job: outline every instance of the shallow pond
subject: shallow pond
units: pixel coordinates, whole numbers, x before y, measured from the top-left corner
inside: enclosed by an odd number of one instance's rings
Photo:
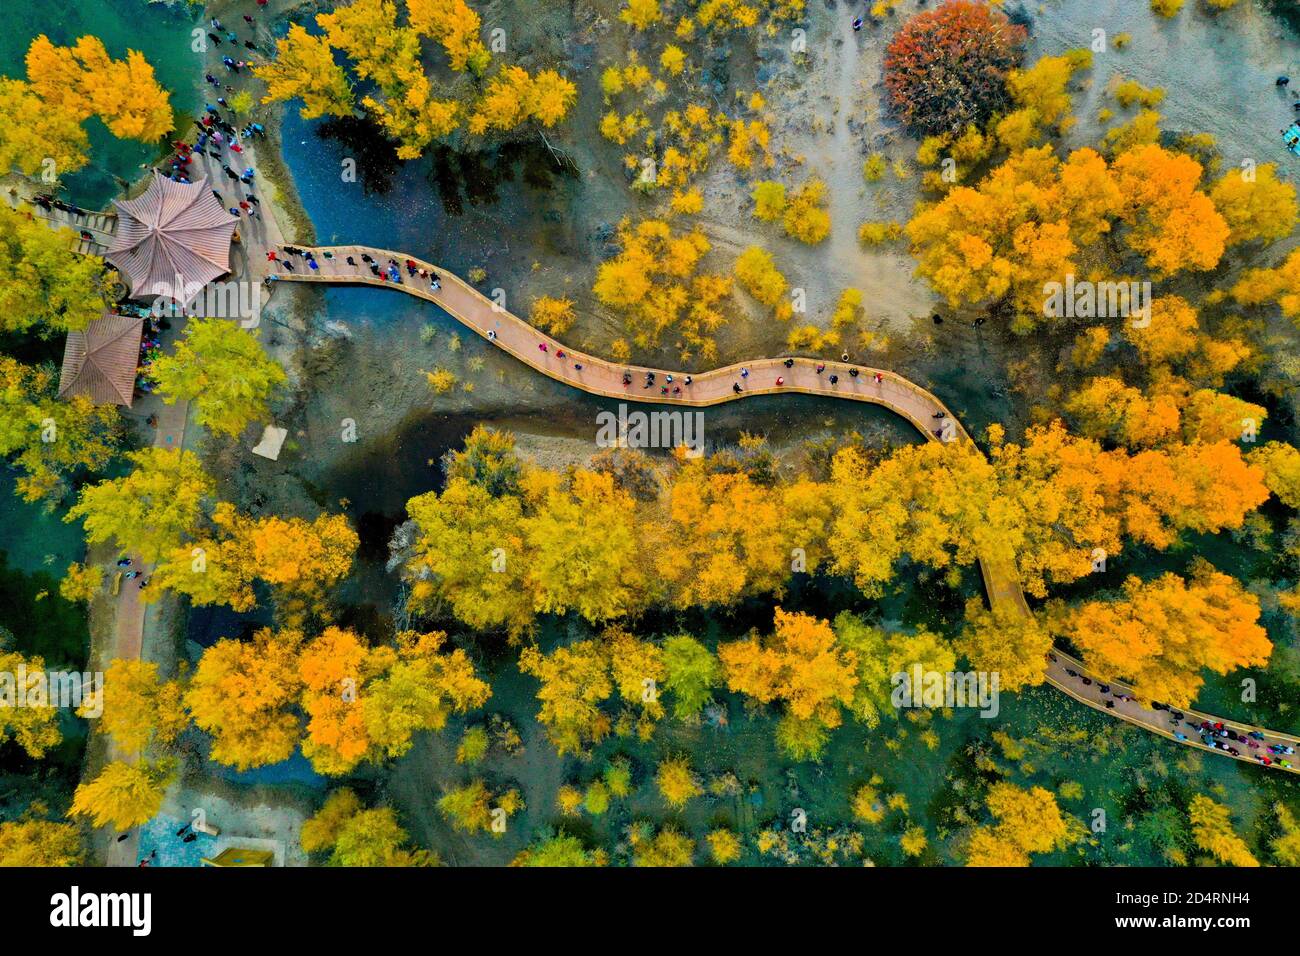
[[[12,77],[25,77],[24,57],[32,40],[43,32],[57,45],[72,45],[81,35],[98,35],[112,57],[123,58],[129,49],[144,53],[161,85],[170,92],[173,108],[184,118],[199,105],[197,84],[202,82],[201,72],[195,74],[199,56],[191,51],[191,30],[201,22],[199,10],[185,3],[150,3],[145,0],[89,0],[85,2],[55,4],[38,0],[8,0],[4,5],[4,29],[0,31],[0,74]],[[101,208],[121,192],[120,179],[132,182],[142,176],[142,164],[148,165],[159,153],[155,146],[131,140],[117,140],[98,119],[87,122],[90,141],[90,163],[65,179],[70,200],[87,208]]]

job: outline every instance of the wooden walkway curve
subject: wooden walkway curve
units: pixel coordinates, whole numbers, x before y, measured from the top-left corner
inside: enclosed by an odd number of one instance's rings
[[[802,393],[878,404],[909,420],[929,441],[973,442],[963,426],[936,395],[887,370],[856,365],[859,375],[852,376],[846,363],[828,361],[819,373],[817,359],[762,359],[689,375],[677,371],[616,363],[569,349],[491,300],[454,274],[400,252],[361,246],[293,247],[312,254],[318,268],[312,269],[306,259],[276,247],[277,258],[293,263],[293,270],[269,261],[266,266],[275,281],[370,285],[395,289],[431,302],[532,369],[589,394],[628,401],[703,407],[761,394]],[[1166,711],[1139,704],[1127,683],[1099,678],[1071,656],[1054,649],[1047,664],[1046,681],[1080,703],[1199,750],[1231,757],[1226,751],[1204,747],[1195,729],[1202,721],[1219,722],[1243,736],[1253,731],[1264,735],[1258,750],[1227,740],[1242,753],[1234,758],[1254,764],[1253,754],[1266,752],[1269,744],[1300,748],[1300,737],[1185,709],[1179,722]],[[1018,616],[1031,614],[1011,555],[980,555],[981,572],[990,604],[1011,607]],[[419,275],[421,269],[440,279],[440,289]],[[398,282],[388,278],[391,262],[396,264]],[[382,276],[375,276],[364,256],[374,261]],[[1300,766],[1285,768],[1274,762],[1271,767],[1300,773]],[[411,276],[406,263],[414,263],[417,275]],[[647,387],[647,373],[653,373],[653,384]]]

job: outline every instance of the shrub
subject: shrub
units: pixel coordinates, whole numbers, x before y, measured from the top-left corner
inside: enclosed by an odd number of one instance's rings
[[[736,276],[744,287],[760,302],[769,306],[775,305],[785,293],[787,286],[786,280],[776,268],[772,257],[768,252],[757,246],[751,246],[742,252],[735,262],[734,268]]]
[[[458,746],[456,754],[456,762],[463,764],[476,764],[485,757],[489,748],[489,739],[486,729],[481,726],[474,726],[466,729]]]
[[[612,759],[606,767],[603,774],[604,782],[611,797],[622,799],[630,795],[632,791],[632,776],[630,762],[624,757],[617,757]]]
[[[784,185],[775,181],[759,181],[751,194],[755,204],[754,217],[763,221],[772,222],[780,219],[786,209],[786,193]]]
[[[429,385],[436,394],[445,394],[451,391],[457,381],[456,375],[449,370],[440,367],[430,372],[426,372],[426,378]]]
[[[731,830],[724,828],[712,830],[706,837],[706,842],[714,862],[720,865],[725,865],[739,859],[741,852],[741,843],[739,837]]]
[[[576,317],[573,300],[566,298],[556,298],[548,296],[542,296],[534,300],[531,309],[531,321],[534,326],[556,336],[561,335],[571,327]]]
[[[786,232],[791,236],[808,244],[817,244],[826,238],[830,230],[830,216],[823,207],[825,201],[826,189],[825,183],[819,179],[809,179],[789,200],[784,213],[783,224]]]
[[[865,245],[877,245],[889,241],[896,241],[902,237],[902,225],[896,222],[865,222],[860,226],[858,234],[859,242]]]
[[[690,800],[703,792],[685,758],[668,758],[660,763],[656,777],[656,782],[661,795],[667,804],[674,809],[679,810]]]

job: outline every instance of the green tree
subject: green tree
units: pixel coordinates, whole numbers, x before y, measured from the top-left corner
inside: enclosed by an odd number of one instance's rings
[[[699,713],[712,696],[712,689],[722,682],[721,667],[717,659],[702,643],[687,635],[678,635],[667,639],[663,645],[663,662],[666,669],[665,689],[674,695],[673,712],[678,719],[689,718]]]
[[[65,517],[66,522],[83,519],[87,540],[93,543],[111,541],[123,552],[137,552],[145,562],[155,562],[197,534],[204,519],[203,504],[214,492],[213,480],[205,473],[197,456],[183,449],[150,447],[130,453],[127,457],[135,468],[122,478],[106,480],[82,489],[78,502]]]
[[[114,454],[120,433],[120,419],[116,406],[96,406],[84,395],[61,400],[56,397],[57,378],[52,368],[27,366],[0,354],[0,455],[22,472],[16,483],[16,491],[25,501],[56,500],[66,492],[69,478],[81,470],[97,470],[106,466]]]
[[[160,393],[169,405],[181,399],[195,404],[195,421],[219,433],[237,437],[251,421],[268,417],[267,403],[275,388],[287,380],[283,368],[267,355],[256,336],[230,320],[217,318],[194,318],[187,323],[184,338],[177,342],[174,355],[160,357],[154,362],[153,371]]]
[[[466,439],[462,450],[450,450],[443,457],[443,468],[448,482],[459,477],[481,488],[494,497],[519,494],[522,465],[515,451],[515,438],[512,433],[478,424]]]
[[[395,811],[388,807],[365,809],[354,792],[345,788],[333,792],[316,815],[304,822],[300,836],[302,848],[310,853],[329,851],[329,865],[348,867],[405,867],[438,865],[437,857],[428,850],[406,848],[408,834],[400,824]]]
[[[0,203],[0,332],[22,332],[37,324],[43,334],[84,329],[106,309],[110,302],[107,279],[109,271],[100,257],[79,255],[74,252],[75,234],[68,228],[51,229],[41,218],[32,217],[28,208],[15,209]]]

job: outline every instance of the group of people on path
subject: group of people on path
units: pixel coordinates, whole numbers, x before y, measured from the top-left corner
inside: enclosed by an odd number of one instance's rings
[[[1241,746],[1249,750],[1251,757],[1265,766],[1276,764],[1287,769],[1293,769],[1292,763],[1285,758],[1294,755],[1295,749],[1289,745],[1279,744],[1265,745],[1266,736],[1259,730],[1240,731],[1225,726],[1224,722],[1196,721],[1188,719],[1185,713],[1160,702],[1152,701],[1149,707],[1155,711],[1167,711],[1173,728],[1185,726],[1195,731],[1201,744],[1207,748],[1221,750],[1235,757],[1242,756]],[[1106,709],[1114,709],[1116,701],[1135,701],[1134,696],[1112,690],[1110,686],[1066,666],[1065,673],[1088,687],[1095,686],[1105,699]],[[1178,741],[1191,742],[1191,738],[1179,729],[1173,729],[1172,734]],[[1048,657],[1053,663],[1058,662],[1057,655],[1049,653]]]
[[[217,188],[212,188],[212,194],[233,216],[260,219],[260,199],[253,193],[252,186],[256,176],[256,169],[250,165],[237,172],[230,163],[245,152],[241,140],[265,137],[265,130],[261,124],[250,122],[240,130],[224,118],[216,107],[207,104],[203,118],[193,120],[198,133],[193,144],[185,140],[172,141],[174,152],[165,168],[158,170],[172,180],[183,183],[191,183],[190,169],[195,157],[209,157],[221,163],[223,172],[235,188],[234,204],[228,206],[223,193]]]
[[[135,560],[129,557],[119,559],[116,563],[118,568],[125,570],[123,576],[125,580],[137,580],[138,587],[141,591],[148,585],[150,578],[144,574],[143,570],[134,568]]]
[[[883,374],[878,371],[873,373],[872,378],[876,385],[883,385],[885,379]],[[850,367],[846,370],[850,378],[857,379],[861,373],[857,367]],[[827,377],[831,386],[837,386],[840,380],[839,375],[833,372]],[[819,376],[826,372],[827,367],[825,363],[820,362],[815,365],[815,372]],[[795,358],[786,358],[782,363],[785,369],[790,370],[795,366]],[[732,389],[734,394],[741,394],[744,390],[741,382],[733,382]],[[740,374],[742,381],[749,379],[750,373],[748,367],[741,367]],[[775,386],[780,387],[785,386],[785,379],[783,375],[778,374],[775,380]],[[847,352],[842,358],[846,362],[848,358]]]
[[[1285,758],[1296,753],[1293,747],[1281,744],[1263,745],[1266,736],[1258,730],[1242,732],[1226,727],[1223,722],[1212,722],[1204,720],[1197,725],[1190,721],[1185,722],[1197,732],[1202,746],[1222,750],[1233,756],[1240,756],[1242,751],[1233,744],[1244,746],[1249,750],[1252,758],[1266,766],[1276,763],[1287,769],[1292,769],[1292,763]],[[1190,739],[1179,731],[1174,736],[1181,740]]]
[[[176,831],[175,836],[183,843],[189,843],[194,842],[197,838],[197,833],[193,830],[192,823],[187,822],[180,828]],[[145,867],[150,866],[157,857],[157,848],[154,848],[148,855],[141,858],[138,863],[138,867]],[[130,833],[125,833],[118,837],[118,841],[120,842],[128,837]]]
[[[193,181],[190,168],[195,157],[209,157],[221,164],[222,170],[236,192],[233,204],[229,204],[218,189],[212,189],[213,194],[233,216],[260,219],[260,201],[250,189],[257,173],[251,165],[247,165],[240,171],[236,171],[237,157],[244,153],[244,143],[250,139],[266,137],[266,130],[262,124],[248,120],[237,128],[233,108],[226,96],[235,93],[235,85],[207,72],[204,80],[217,91],[216,104],[206,103],[203,116],[193,120],[197,133],[193,144],[183,140],[173,141],[174,153],[159,171],[174,181],[188,183]],[[227,28],[218,18],[212,18],[207,36],[217,47],[227,42],[242,45],[251,50],[258,49],[254,39],[241,40],[235,31]],[[221,58],[228,74],[238,74],[255,62],[251,59],[237,59],[228,55]],[[243,18],[246,26],[256,31],[256,18],[245,14]],[[224,118],[222,109],[231,110],[231,119]]]
[[[237,52],[240,46],[255,53],[261,52],[255,40],[256,32],[256,19],[246,13],[243,18],[245,25],[253,29],[253,39],[242,39],[235,30],[229,29],[217,18],[211,18],[207,37],[215,46],[221,47],[228,42]],[[230,55],[223,55],[222,62],[229,72],[240,73],[244,67],[255,65],[255,61],[250,58],[237,60]]]
[[[48,214],[56,210],[64,212],[78,225],[77,218],[91,215],[87,210],[59,199],[50,193],[39,193],[34,196],[32,201]],[[91,231],[82,227],[79,231],[79,238],[87,242],[95,242],[100,241]]]
[[[372,256],[367,253],[360,253],[361,264],[353,255],[345,255],[346,265],[359,270],[362,262],[374,278],[400,285],[404,284],[401,273],[403,264],[409,279],[427,283],[431,292],[436,292],[441,290],[441,278],[437,273],[409,258],[402,264],[390,257],[383,266]],[[300,259],[309,271],[320,271],[320,262],[314,252],[286,244],[278,249],[267,250],[266,261],[274,263],[287,272],[295,272],[294,258]],[[333,251],[324,250],[319,254],[322,259],[332,261],[337,257]],[[272,275],[267,277],[268,282],[273,281],[276,277]]]
[[[660,396],[680,396],[683,392],[683,385],[689,387],[693,382],[692,376],[688,375],[684,376],[682,384],[676,384],[674,376],[670,373],[665,373],[665,384],[660,386]],[[654,387],[656,383],[657,373],[648,370],[645,374],[645,381],[642,387],[646,389]],[[622,382],[625,388],[630,386],[633,379],[632,374],[629,370],[625,370],[622,377]],[[582,365],[576,365],[575,368],[581,369]]]

